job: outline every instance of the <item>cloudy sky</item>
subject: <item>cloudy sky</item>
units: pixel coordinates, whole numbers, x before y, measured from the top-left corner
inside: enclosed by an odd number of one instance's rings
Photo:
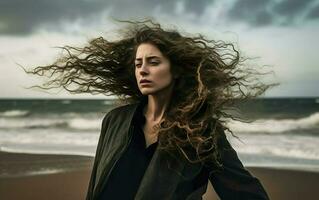
[[[0,0],[0,98],[103,98],[103,96],[77,95],[71,95],[63,91],[45,91],[33,89],[25,89],[25,87],[40,83],[44,79],[26,74],[18,65],[33,66],[51,64],[61,51],[54,47],[66,45],[73,45],[78,46],[85,45],[88,40],[101,36],[115,38],[113,32],[121,26],[112,19],[121,19],[140,20],[146,17],[154,19],[167,27],[174,27],[183,32],[192,34],[201,33],[212,39],[220,39],[236,43],[237,47],[246,55],[252,57],[258,57],[257,64],[271,66],[275,73],[271,78],[275,81],[280,82],[281,85],[268,91],[264,97],[310,97],[319,96],[319,5],[319,0],[196,0],[164,0],[160,1],[152,0],[31,0]]]

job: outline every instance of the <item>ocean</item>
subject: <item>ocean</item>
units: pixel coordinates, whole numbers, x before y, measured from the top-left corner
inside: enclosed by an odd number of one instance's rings
[[[240,140],[228,135],[228,139],[236,151],[244,166],[267,166],[283,168],[290,168],[319,171],[319,98],[260,98],[236,105],[241,109],[241,114],[249,119],[254,119],[253,123],[246,123],[241,121],[231,120],[227,122],[233,132]],[[113,100],[98,100],[50,99],[1,99],[0,104],[0,151],[47,154],[84,155],[94,156],[103,117],[113,106]]]

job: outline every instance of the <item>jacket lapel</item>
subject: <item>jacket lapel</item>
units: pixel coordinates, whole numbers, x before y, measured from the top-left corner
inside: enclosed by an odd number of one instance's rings
[[[95,179],[94,193],[94,197],[98,196],[102,190],[112,170],[110,170],[115,163],[117,159],[119,159],[123,152],[124,147],[128,145],[129,135],[132,124],[134,114],[139,104],[128,104],[130,105],[121,106],[116,108],[111,111],[112,112],[109,121],[109,126],[106,130],[102,130],[101,134],[102,134],[104,139],[102,145],[97,150],[101,156],[95,159],[99,160],[99,165],[98,163]]]

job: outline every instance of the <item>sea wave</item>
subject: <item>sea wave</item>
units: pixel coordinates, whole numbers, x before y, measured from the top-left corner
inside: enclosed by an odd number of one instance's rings
[[[229,121],[228,125],[229,125],[230,129],[235,132],[254,133],[277,133],[292,132],[298,130],[305,130],[303,131],[307,132],[307,130],[312,130],[311,132],[315,132],[313,130],[317,130],[317,134],[319,135],[319,112],[317,112],[309,116],[298,119],[259,119],[251,123],[246,123],[238,121],[233,120]]]
[[[0,112],[0,117],[21,117],[25,116],[29,114],[29,111],[25,110],[6,110],[8,111]]]
[[[68,127],[73,128],[71,129],[88,130],[95,130],[100,128],[101,121],[94,119],[95,120],[79,118],[76,118],[69,121],[68,122]]]
[[[90,119],[84,118],[72,118],[68,119],[58,118],[46,118],[48,119],[42,118],[26,118],[22,119],[10,118],[0,118],[0,129],[57,129],[55,128],[65,129],[80,130],[78,131],[85,130],[99,130],[101,125],[101,119],[97,118]]]
[[[92,130],[96,131],[100,129],[103,115],[99,115],[95,113],[91,113],[81,114],[72,112],[64,113],[59,115],[55,114],[45,115],[29,116],[28,111],[18,110],[13,110],[9,111],[3,112],[1,114],[6,117],[0,117],[0,129],[56,129],[56,128],[69,130],[81,131]],[[238,121],[232,120],[228,122],[229,128],[236,133],[264,133],[277,134],[282,133],[289,134],[302,133],[315,135],[319,135],[319,111],[307,117],[296,119],[258,119],[251,123],[246,123]],[[16,116],[22,116],[27,115],[26,117],[13,117]]]
[[[318,160],[319,158],[319,151],[314,148],[290,148],[283,145],[281,146],[278,145],[274,146],[276,145],[269,146],[271,145],[265,146],[248,145],[246,146],[237,147],[238,151],[238,153],[253,154],[261,154],[271,156],[281,156],[285,157],[298,158],[311,159]]]
[[[250,154],[256,154],[266,156],[275,156],[282,157],[299,158],[317,160],[319,160],[319,149],[317,148],[319,144],[319,137],[309,136],[311,135],[292,135],[282,134],[278,135],[262,134],[238,134],[239,140],[236,138],[229,135],[228,139],[232,145],[239,153]]]
[[[31,130],[27,132],[21,132],[11,133],[7,132],[1,133],[0,144],[0,150],[20,150],[23,152],[35,152],[60,153],[71,154],[79,152],[86,152],[93,155],[98,141],[99,135],[98,133],[81,133],[67,132],[57,133],[52,130],[47,132],[44,132],[40,130]],[[319,138],[311,136],[303,136],[297,135],[293,136],[281,135],[253,135],[247,134],[240,137],[242,142],[230,136],[229,140],[236,151],[240,154],[251,155],[249,156],[258,158],[267,157],[273,157],[274,163],[277,157],[315,160],[319,160],[319,151],[317,147],[319,143]]]
[[[61,146],[65,149],[70,148],[73,146],[89,146],[96,145],[97,140],[99,136],[99,133],[91,132],[83,133],[65,132],[67,131],[57,133],[53,130],[48,131],[44,132],[40,130],[34,130],[19,133],[18,132],[14,133],[11,132],[1,133],[0,145],[3,149],[6,145],[22,147],[23,146],[26,148],[32,148],[37,146],[40,147],[49,148],[53,146]]]

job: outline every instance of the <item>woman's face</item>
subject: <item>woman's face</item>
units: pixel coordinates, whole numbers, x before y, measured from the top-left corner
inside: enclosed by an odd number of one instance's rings
[[[136,52],[135,63],[135,75],[139,89],[143,95],[156,94],[163,92],[169,89],[173,82],[173,76],[171,72],[171,65],[169,59],[165,57],[157,47],[149,43],[144,43],[139,45]],[[140,82],[143,80],[147,80],[149,82]]]

